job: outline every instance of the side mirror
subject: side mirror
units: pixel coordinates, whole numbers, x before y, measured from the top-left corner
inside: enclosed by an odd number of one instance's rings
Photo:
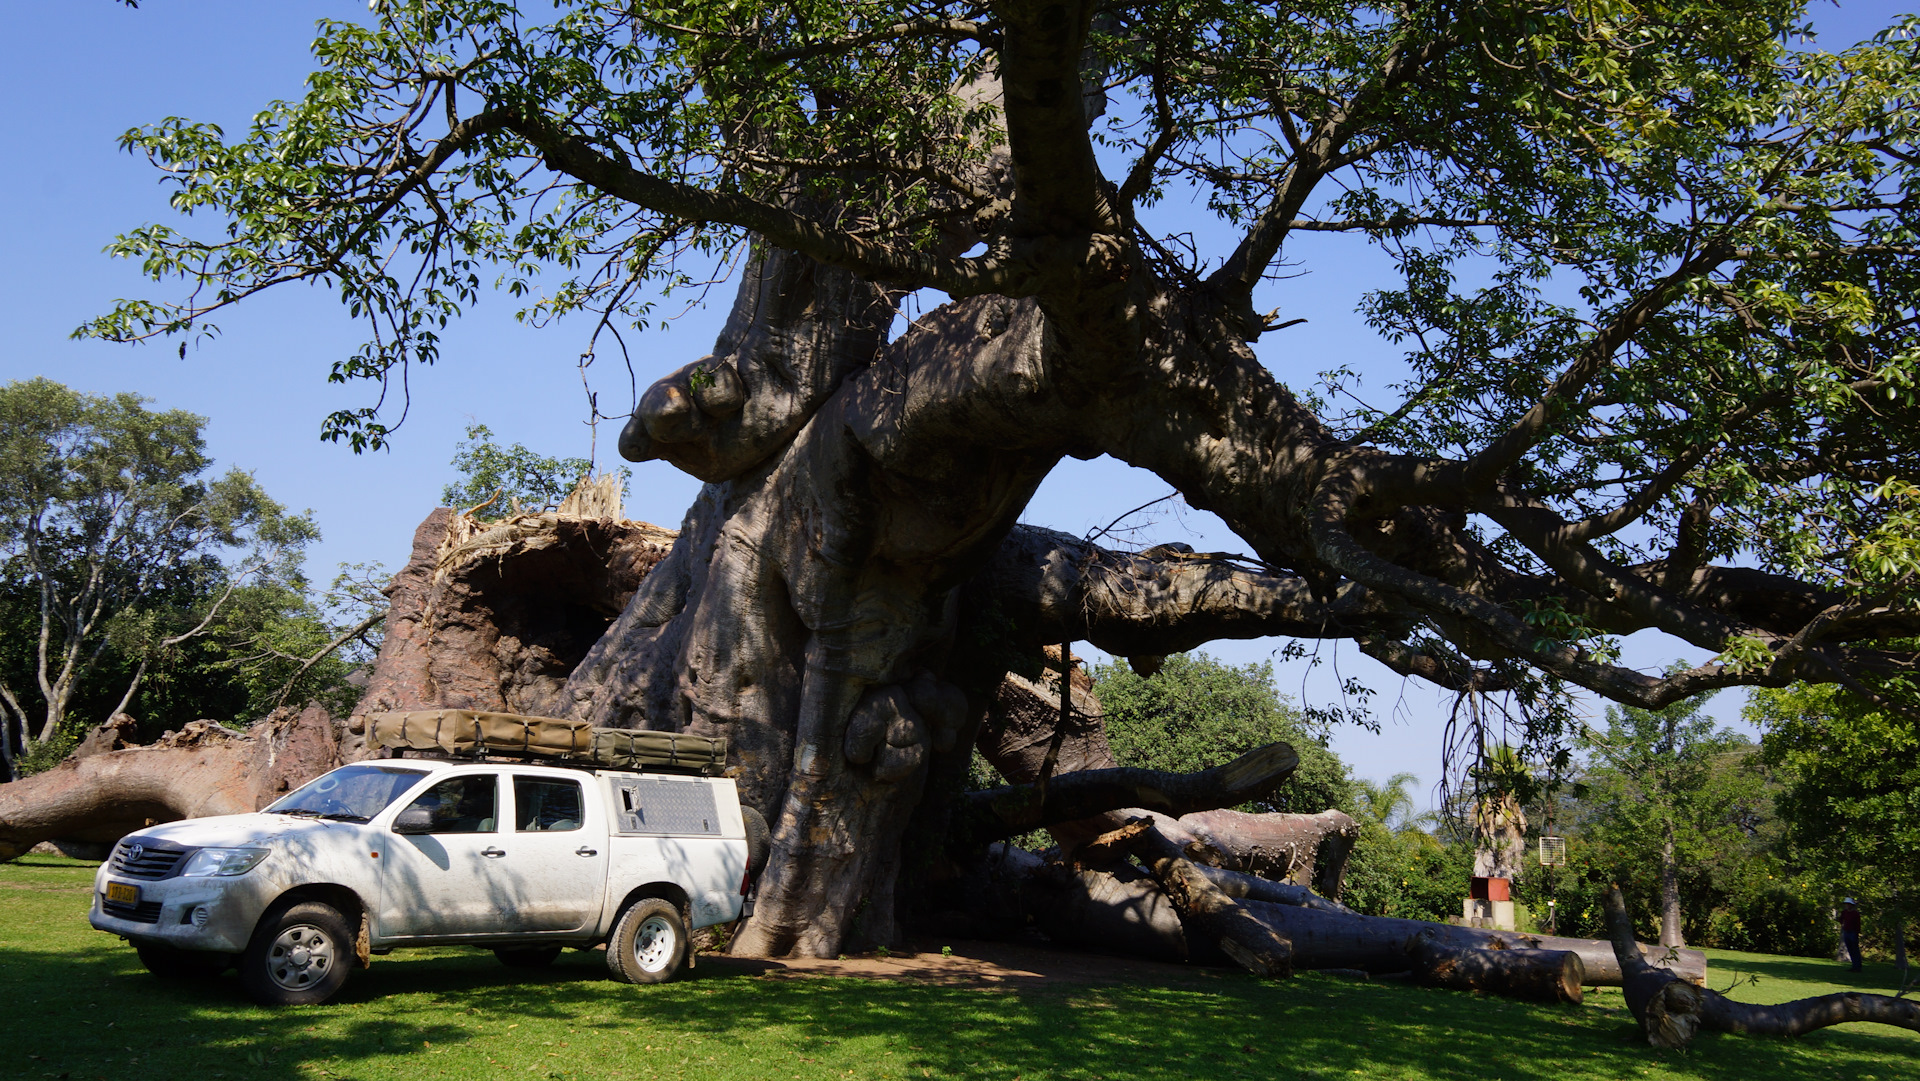
[[[402,810],[396,817],[393,824],[393,831],[398,834],[431,834],[434,824],[432,815],[428,808],[414,804]]]

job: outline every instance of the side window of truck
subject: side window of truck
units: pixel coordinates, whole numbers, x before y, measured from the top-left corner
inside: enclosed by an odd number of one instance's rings
[[[554,832],[580,829],[583,823],[583,791],[578,781],[515,775],[514,780],[515,812],[518,830],[522,832]]]
[[[418,820],[411,812],[424,809],[431,826],[417,831],[438,834],[495,832],[497,819],[497,784],[494,775],[468,775],[451,778],[434,785],[412,803],[401,815],[401,820]]]

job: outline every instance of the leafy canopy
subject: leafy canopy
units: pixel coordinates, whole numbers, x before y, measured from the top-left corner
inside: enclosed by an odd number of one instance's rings
[[[1354,464],[1348,503],[1249,497],[1219,508],[1273,567],[1356,582],[1407,605],[1405,623],[1367,648],[1404,670],[1443,675],[1491,664],[1494,685],[1525,690],[1534,670],[1647,705],[1722,686],[1912,667],[1913,654],[1874,645],[1912,631],[1920,596],[1917,282],[1920,82],[1912,19],[1839,53],[1808,47],[1798,0],[1287,2],[821,2],[567,0],[537,11],[500,0],[380,0],[367,23],[323,22],[306,96],[269,105],[242,134],[174,117],[127,133],[123,145],[163,168],[177,211],[214,218],[200,236],[156,223],[118,238],[112,251],[187,289],[179,301],[127,300],[79,332],[120,340],[213,332],[217,310],[284,281],[325,282],[371,335],[330,377],[388,384],[408,363],[436,360],[441,330],[495,286],[515,296],[529,321],[582,312],[594,326],[586,350],[647,319],[659,291],[702,286],[748,235],[904,289],[1037,298],[1066,324],[1101,328],[1088,340],[1137,344],[1100,373],[1117,392],[1155,363],[1194,376],[1272,328],[1292,237],[1331,231],[1380,248],[1399,268],[1362,306],[1375,327],[1404,346],[1411,376],[1376,401],[1337,371],[1324,398],[1303,369],[1278,374],[1321,415],[1303,421],[1283,395],[1267,417],[1272,474],[1303,461]],[[1395,506],[1435,507],[1467,553],[1444,568],[1360,550]],[[1618,636],[1649,626],[1720,654],[1698,670],[1655,679],[1618,665]],[[1094,252],[1117,252],[1128,281],[1152,281],[1168,302],[1076,309],[1112,271]],[[1236,338],[1159,356],[1147,313],[1167,310]],[[1790,604],[1744,602],[1752,584],[1700,575],[1716,560],[1777,574],[1800,589]],[[377,404],[331,415],[324,436],[377,447],[390,433]],[[1196,231],[1186,205],[1205,206],[1214,227]]]
[[[1786,689],[1757,691],[1747,708],[1747,717],[1763,728],[1762,753],[1778,769],[1786,786],[1778,807],[1802,859],[1822,876],[1829,892],[1860,895],[1870,908],[1894,909],[1908,919],[1920,911],[1920,726],[1911,715],[1884,711],[1840,688],[1801,685]]]

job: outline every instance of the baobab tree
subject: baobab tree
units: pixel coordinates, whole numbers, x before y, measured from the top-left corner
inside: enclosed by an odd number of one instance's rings
[[[1789,46],[1802,7],[1777,0],[1608,6],[1475,0],[1384,5],[1020,0],[794,4],[572,0],[545,18],[494,0],[380,0],[367,23],[324,23],[307,96],[270,106],[244,135],[172,119],[124,137],[163,170],[176,207],[225,219],[212,240],[150,225],[114,245],[186,298],[127,302],[82,329],[118,341],[200,333],[218,309],[286,281],[325,282],[372,332],[332,376],[394,384],[495,274],[535,318],[586,315],[594,350],[715,254],[739,253],[739,296],[711,355],[688,359],[641,394],[619,445],[629,460],[662,460],[707,482],[667,555],[539,713],[729,736],[750,798],[774,821],[775,851],[742,946],[765,953],[830,954],[893,934],[895,885],[959,815],[952,797],[999,672],[1073,639],[1141,659],[1233,634],[1349,639],[1393,670],[1469,694],[1511,694],[1525,712],[1571,685],[1648,710],[1718,687],[1836,680],[1871,693],[1876,675],[1912,667],[1915,495],[1914,53],[1902,32],[1838,55]],[[1284,337],[1288,243],[1307,233],[1338,233],[1388,252],[1399,272],[1363,301],[1371,324],[1406,347],[1411,376],[1392,403],[1345,410],[1304,392],[1328,358],[1291,354]],[[1165,548],[1134,557],[1013,523],[1060,460],[1102,455],[1149,470],[1229,525],[1253,553],[1246,563]],[[1651,675],[1618,663],[1617,637],[1651,627],[1716,655],[1689,669]],[[375,407],[332,415],[324,434],[370,448],[392,435]],[[1204,205],[1229,241],[1204,251],[1167,204]],[[1045,778],[1051,759],[1000,763],[1013,780]],[[928,307],[895,334],[902,298],[918,291]]]

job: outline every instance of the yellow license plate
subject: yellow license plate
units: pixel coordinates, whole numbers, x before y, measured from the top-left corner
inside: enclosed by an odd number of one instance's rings
[[[138,904],[140,897],[140,888],[134,885],[115,882],[107,883],[106,894],[107,900],[119,903]]]

